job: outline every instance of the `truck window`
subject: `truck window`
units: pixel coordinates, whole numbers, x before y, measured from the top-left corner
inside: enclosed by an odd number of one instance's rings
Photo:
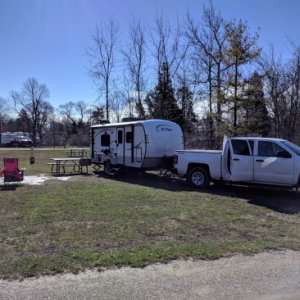
[[[288,141],[283,141],[282,143],[290,149],[297,155],[300,156],[300,147]]]
[[[110,146],[110,135],[106,133],[102,135],[101,138],[101,146]]]
[[[233,140],[231,141],[234,154],[239,155],[250,156],[250,153],[247,141],[243,140]]]
[[[285,153],[285,157],[287,158],[291,155],[279,145],[273,142],[265,141],[260,141],[258,144],[258,156],[269,157],[276,157],[280,156],[279,154],[280,152],[282,157],[282,153]]]

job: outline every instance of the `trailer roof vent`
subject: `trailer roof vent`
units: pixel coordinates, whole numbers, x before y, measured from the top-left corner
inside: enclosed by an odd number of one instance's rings
[[[126,117],[122,119],[122,122],[129,122],[138,121],[145,120],[143,118],[133,117]]]

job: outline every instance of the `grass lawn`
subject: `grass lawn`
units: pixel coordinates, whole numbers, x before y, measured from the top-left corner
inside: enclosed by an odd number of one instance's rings
[[[253,253],[267,249],[300,248],[300,193],[289,191],[241,187],[213,187],[203,192],[188,189],[182,182],[167,181],[151,174],[136,178],[124,177],[112,179],[90,174],[86,176],[77,175],[66,181],[52,179],[39,186],[22,185],[14,189],[0,190],[0,278],[19,278],[44,274],[53,274],[66,271],[77,272],[86,268],[102,268],[127,265],[139,267],[156,262],[165,262],[179,258],[212,259],[237,253]],[[49,168],[46,164],[50,157],[64,156],[65,150],[35,150],[36,164],[29,165],[29,154],[28,150],[12,151],[0,149],[0,158],[7,155],[20,157],[20,167],[26,167],[25,175],[42,173],[50,176]]]

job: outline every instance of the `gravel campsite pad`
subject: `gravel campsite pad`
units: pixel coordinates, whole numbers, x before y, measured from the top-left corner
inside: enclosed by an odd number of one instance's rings
[[[77,275],[73,274],[68,274],[53,276],[45,276],[38,278],[30,278],[23,281],[0,281],[0,299],[18,299],[22,300],[31,299],[140,299],[250,299],[279,300],[285,299],[294,300],[299,299],[300,291],[300,251],[271,251],[250,256],[238,255],[213,261],[187,261],[179,260],[166,264],[155,264],[142,269],[125,267],[117,270],[108,270],[103,272],[91,271],[83,272]]]

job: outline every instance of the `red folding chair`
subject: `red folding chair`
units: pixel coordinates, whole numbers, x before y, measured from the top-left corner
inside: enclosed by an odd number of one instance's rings
[[[24,176],[23,171],[18,168],[18,158],[4,158],[4,166],[2,170],[0,172],[0,176],[4,176],[4,184],[8,182],[15,182],[19,183],[19,182],[23,181]]]

